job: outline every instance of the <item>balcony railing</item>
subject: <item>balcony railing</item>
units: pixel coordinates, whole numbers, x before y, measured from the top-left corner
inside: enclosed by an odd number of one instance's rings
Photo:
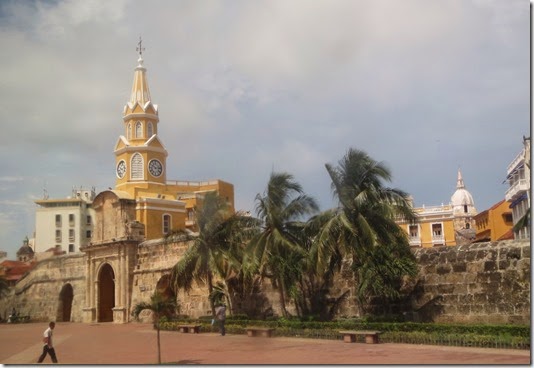
[[[218,184],[218,180],[204,181],[174,181],[170,180],[172,181],[166,181],[167,185],[183,186],[190,187],[196,187],[203,186],[216,185]]]
[[[524,161],[524,154],[525,156],[524,148],[513,160],[508,166],[507,169],[507,174],[510,174],[519,164],[523,159]]]
[[[528,191],[528,183],[527,179],[520,179],[512,185],[505,193],[505,197],[506,201],[511,201],[516,197],[517,197],[527,191]]]
[[[434,234],[432,236],[432,242],[434,243],[443,242],[444,240],[444,235]]]
[[[412,246],[420,246],[421,244],[421,240],[420,236],[410,236],[409,239],[409,245]]]
[[[186,220],[185,223],[186,226],[191,226],[195,225],[195,221],[193,220]]]

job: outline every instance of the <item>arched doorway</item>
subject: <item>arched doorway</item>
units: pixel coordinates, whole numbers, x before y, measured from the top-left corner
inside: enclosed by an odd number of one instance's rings
[[[63,286],[59,295],[59,303],[58,308],[57,321],[67,322],[71,322],[71,315],[73,296],[73,290],[72,285],[68,283]]]
[[[99,298],[98,313],[98,322],[113,322],[113,309],[115,306],[115,280],[114,272],[111,266],[106,263],[100,270],[98,278],[98,284],[99,288],[98,293]]]
[[[156,292],[161,295],[162,295],[164,299],[169,300],[176,300],[176,295],[172,289],[170,285],[170,275],[163,275],[157,283],[156,288]],[[168,317],[171,317],[177,312],[175,311],[168,311],[170,312],[164,314]]]
[[[156,291],[160,294],[166,298],[175,298],[176,296],[174,292],[172,290],[170,286],[170,275],[163,275],[158,282],[156,287]]]

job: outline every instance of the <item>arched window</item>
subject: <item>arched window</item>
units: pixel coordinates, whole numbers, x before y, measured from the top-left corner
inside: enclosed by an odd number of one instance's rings
[[[163,217],[163,234],[166,235],[170,233],[171,229],[171,216],[168,214],[164,214]]]
[[[139,121],[136,122],[135,131],[135,138],[142,138],[143,136],[142,127],[142,123]]]
[[[132,137],[132,127],[131,123],[128,123],[127,132],[127,138],[129,141]]]
[[[149,122],[147,128],[147,138],[148,138],[152,137],[153,133],[153,126],[152,122]]]
[[[143,171],[143,158],[141,154],[137,153],[136,153],[132,156],[131,163],[131,179],[134,180],[141,180],[144,178]]]

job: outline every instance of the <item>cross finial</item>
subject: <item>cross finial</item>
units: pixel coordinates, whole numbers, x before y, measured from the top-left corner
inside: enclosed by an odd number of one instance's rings
[[[139,39],[138,46],[136,49],[136,51],[138,51],[140,57],[142,57],[142,53],[145,49],[146,48],[142,47],[142,40],[140,35]]]

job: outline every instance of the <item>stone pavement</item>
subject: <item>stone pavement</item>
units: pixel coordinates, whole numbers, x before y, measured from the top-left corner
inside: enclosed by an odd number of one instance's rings
[[[281,337],[267,338],[228,334],[224,337],[214,333],[188,334],[166,331],[161,331],[161,347],[162,363],[178,365],[189,364],[244,364],[248,365],[261,364],[329,364],[370,365],[374,364],[441,365],[458,364],[462,365],[477,364],[530,365],[531,359],[530,351],[518,350],[452,347],[421,345],[382,343],[374,345],[359,343],[345,343],[340,340],[322,340]],[[141,364],[157,364],[157,334],[150,324],[133,323],[125,324],[101,323],[96,324],[66,323],[58,322],[54,331],[54,343],[58,359],[60,364],[124,364],[128,365]],[[0,324],[0,364],[34,364],[42,351],[42,334],[47,327],[47,323],[32,323],[28,324]],[[48,355],[44,363],[52,363]]]

